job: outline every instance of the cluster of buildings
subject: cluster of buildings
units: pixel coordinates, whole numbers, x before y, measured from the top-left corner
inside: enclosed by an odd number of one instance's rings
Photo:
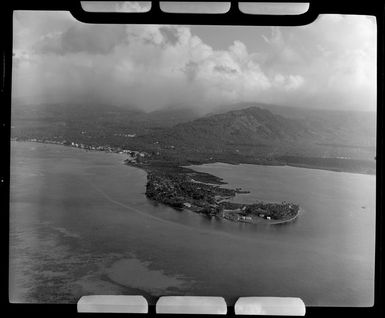
[[[107,145],[99,146],[93,146],[80,143],[71,142],[69,145],[72,147],[89,150],[93,150],[109,152],[123,153],[122,149],[120,148],[112,147]]]
[[[124,149],[120,147],[114,147],[107,145],[97,146],[93,146],[87,145],[80,143],[71,142],[70,146],[83,149],[100,151],[111,152],[122,154],[127,154],[128,156],[127,160],[125,161],[132,162],[136,162],[142,158],[144,158],[149,155],[145,152],[136,151],[134,150]]]
[[[73,142],[69,142],[65,140],[57,141],[59,140],[54,140],[34,138],[24,139],[22,140],[24,141],[43,143],[56,144],[68,146],[81,149],[99,151],[111,152],[123,154],[127,154],[128,156],[127,161],[132,162],[136,162],[142,158],[144,158],[149,155],[145,152],[136,151],[132,150],[124,149],[120,147],[114,147],[107,145],[96,146]],[[16,141],[21,139],[14,137],[10,141]]]
[[[66,145],[66,141],[51,140],[43,139],[34,138],[28,139],[20,139],[16,137],[12,137],[11,140],[12,141],[27,141],[31,142],[46,143],[53,144]]]
[[[129,134],[117,133],[113,135],[116,136],[129,138],[132,138],[136,136],[136,134]]]

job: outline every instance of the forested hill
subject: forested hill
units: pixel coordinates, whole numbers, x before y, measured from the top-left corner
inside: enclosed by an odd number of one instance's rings
[[[245,109],[236,110],[201,118],[185,123],[178,124],[171,128],[165,129],[156,134],[150,134],[138,137],[145,143],[154,143],[167,145],[183,149],[190,148],[203,151],[235,151],[239,153],[245,152],[249,153],[256,152],[289,154],[311,154],[316,148],[343,148],[352,150],[358,154],[359,152],[366,153],[375,150],[375,116],[366,113],[362,114],[337,112],[306,114],[302,117],[287,117],[273,113],[269,110],[257,107],[250,107]],[[313,155],[319,155],[320,150]]]

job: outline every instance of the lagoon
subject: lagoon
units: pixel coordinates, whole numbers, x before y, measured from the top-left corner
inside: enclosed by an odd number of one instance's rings
[[[218,163],[191,167],[196,170],[209,173],[222,177],[229,187],[241,187],[251,193],[238,195],[233,200],[252,203],[255,199],[275,202],[288,201],[298,203],[303,211],[295,222],[279,225],[259,225],[238,223],[207,217],[188,211],[180,211],[149,201],[145,196],[146,173],[142,170],[124,165],[125,155],[90,151],[55,145],[24,142],[11,142],[10,234],[10,298],[11,302],[56,303],[75,303],[82,294],[143,294],[153,305],[159,295],[203,295],[224,296],[230,305],[240,296],[300,296],[308,306],[369,306],[373,304],[374,280],[375,199],[375,176],[280,166],[233,165]]]

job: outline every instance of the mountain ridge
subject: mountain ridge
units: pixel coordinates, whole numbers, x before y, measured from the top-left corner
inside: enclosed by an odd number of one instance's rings
[[[188,122],[177,124],[170,128],[165,129],[155,134],[140,136],[145,142],[161,142],[180,147],[187,145],[191,147],[214,149],[226,148],[230,145],[238,145],[247,144],[251,146],[270,146],[295,145],[301,143],[314,145],[319,144],[342,144],[348,146],[362,147],[375,146],[375,125],[370,124],[370,120],[363,126],[362,117],[344,114],[338,118],[334,117],[328,120],[324,116],[311,118],[293,118],[275,114],[268,110],[254,106],[240,110],[235,110],[203,117]]]

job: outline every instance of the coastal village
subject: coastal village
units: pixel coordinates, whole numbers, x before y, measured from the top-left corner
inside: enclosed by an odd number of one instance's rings
[[[159,202],[172,207],[178,210],[186,209],[212,217],[224,218],[234,222],[257,223],[280,223],[294,220],[298,216],[299,206],[295,204],[286,202],[278,203],[270,203],[258,202],[251,204],[235,203],[228,201],[237,194],[248,192],[239,188],[235,189],[223,188],[216,185],[212,185],[194,181],[191,177],[185,174],[170,174],[149,172],[146,188],[146,196],[154,201]]]
[[[108,145],[98,145],[100,146],[88,145],[83,143],[71,142],[64,140],[61,141],[45,139],[39,139],[35,138],[27,139],[11,138],[11,141],[23,141],[43,143],[60,145],[87,150],[88,151],[102,151],[112,153],[127,154],[127,162],[134,163],[140,162],[144,158],[149,156],[149,154],[145,152],[142,152],[134,150],[126,149],[119,147],[115,147]]]

